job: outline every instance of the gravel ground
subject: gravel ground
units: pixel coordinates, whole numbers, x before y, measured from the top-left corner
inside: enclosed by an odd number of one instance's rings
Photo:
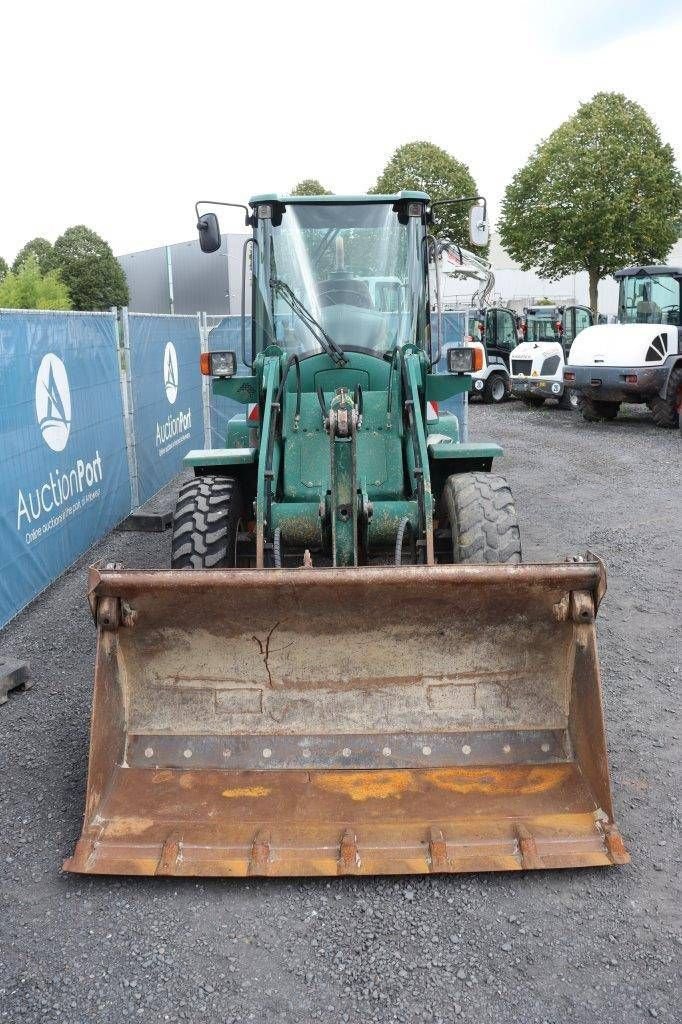
[[[0,652],[32,660],[34,689],[13,695],[0,712],[0,866],[0,1021],[97,1022],[305,1022],[504,1022],[680,1021],[680,847],[679,712],[681,598],[680,435],[656,429],[636,406],[611,425],[587,425],[577,414],[510,404],[501,408],[471,407],[471,439],[497,438],[510,453],[498,466],[512,482],[521,516],[526,558],[540,560],[591,549],[606,558],[610,587],[598,619],[616,813],[633,855],[632,865],[618,869],[471,876],[254,882],[91,878],[62,875],[59,867],[80,833],[95,639],[84,596],[85,565],[101,556],[139,567],[163,566],[168,558],[169,535],[113,534],[0,634]]]

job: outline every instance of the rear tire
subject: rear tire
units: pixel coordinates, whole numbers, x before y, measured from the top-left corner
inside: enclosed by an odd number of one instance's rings
[[[452,537],[452,562],[462,564],[519,564],[522,558],[520,535],[517,513],[511,491],[503,477],[484,472],[471,472],[452,475],[446,481],[442,496],[443,512],[447,513]]]
[[[173,516],[171,565],[172,569],[209,569],[234,567],[236,560],[237,534],[241,513],[241,498],[237,482],[233,477],[211,475],[196,477],[182,486]]]
[[[663,399],[657,394],[646,403],[657,426],[667,428],[674,428],[682,424],[682,367],[676,367],[670,374],[666,388],[666,394]]]
[[[499,404],[503,402],[507,396],[508,386],[503,374],[497,372],[491,374],[485,382],[482,394],[482,399],[485,404]]]
[[[612,421],[617,417],[620,406],[620,402],[598,401],[588,395],[580,394],[578,401],[578,406],[585,420],[589,422]]]
[[[525,405],[530,408],[538,408],[544,405],[546,399],[542,396],[534,395],[526,396],[523,400]]]

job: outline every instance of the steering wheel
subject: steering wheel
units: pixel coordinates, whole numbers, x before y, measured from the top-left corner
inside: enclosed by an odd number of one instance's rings
[[[347,279],[334,279],[318,283],[318,296],[322,306],[348,305],[366,309],[372,309],[373,305],[367,284],[363,281],[351,278]]]

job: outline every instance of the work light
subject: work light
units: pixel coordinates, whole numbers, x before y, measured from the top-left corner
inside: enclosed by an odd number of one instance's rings
[[[201,354],[201,373],[205,375],[224,378],[229,378],[235,375],[237,371],[237,360],[236,353],[232,351],[218,351],[214,352]]]
[[[451,373],[468,373],[472,372],[474,351],[472,347],[453,347],[448,350],[447,359],[448,371]]]

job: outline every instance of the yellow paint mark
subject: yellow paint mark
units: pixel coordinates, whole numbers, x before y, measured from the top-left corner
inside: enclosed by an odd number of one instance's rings
[[[315,776],[314,781],[316,786],[327,791],[350,797],[353,801],[362,801],[370,799],[385,799],[391,797],[399,797],[405,792],[413,788],[411,773],[406,770],[401,771],[358,771],[328,772]]]
[[[152,819],[133,817],[121,817],[112,819],[105,827],[104,834],[106,838],[121,837],[135,835],[146,831],[154,826],[157,823]]]
[[[222,792],[222,796],[228,798],[232,798],[251,797],[255,798],[264,797],[270,794],[271,789],[263,786],[252,786],[250,787],[242,787],[227,789]]]
[[[508,766],[498,769],[492,767],[482,768],[460,768],[432,770],[425,774],[426,780],[438,788],[462,794],[473,793],[481,793],[489,795],[530,795],[548,791],[562,784],[573,771],[571,764],[529,767],[524,765]]]

